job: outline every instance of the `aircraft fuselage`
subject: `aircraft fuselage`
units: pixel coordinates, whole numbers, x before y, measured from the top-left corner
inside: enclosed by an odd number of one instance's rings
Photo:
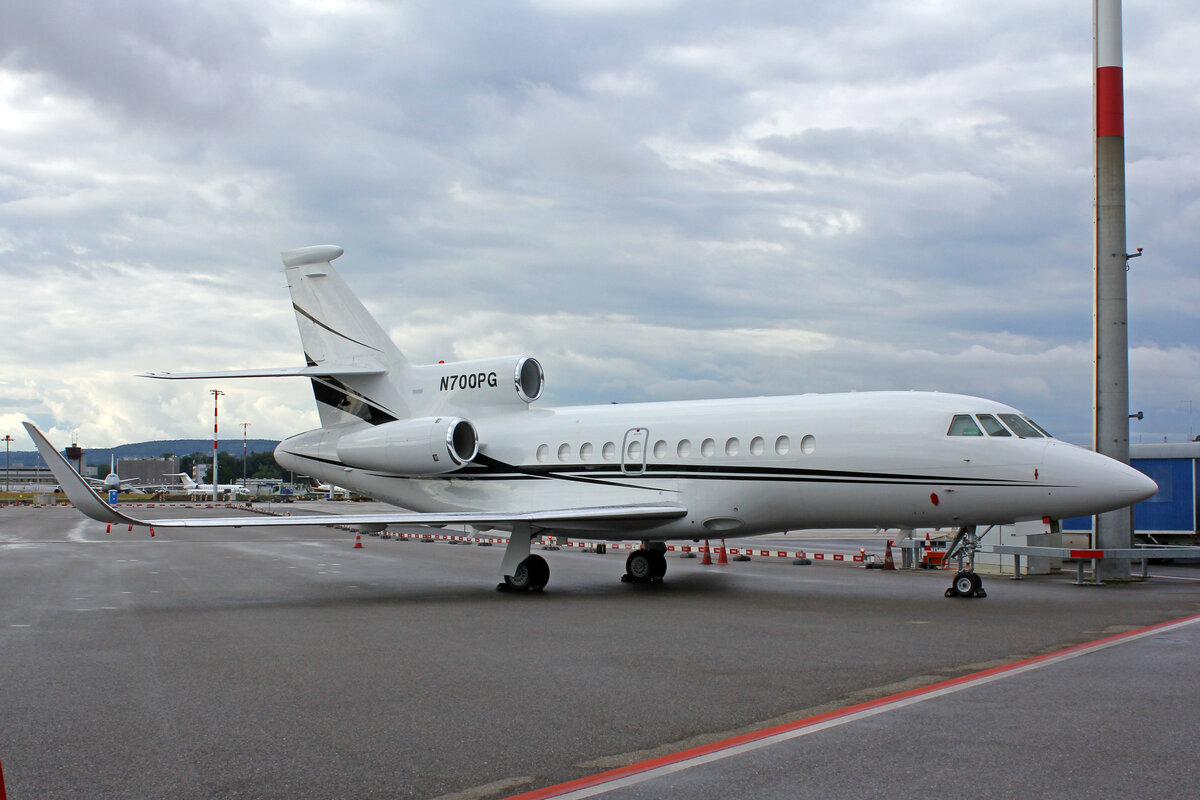
[[[731,537],[805,528],[910,527],[998,524],[1048,516],[1058,519],[1129,504],[1149,480],[1132,469],[1078,447],[1045,437],[947,435],[954,414],[1020,414],[1015,409],[983,398],[927,392],[866,392],[858,393],[521,409],[470,419],[479,432],[479,457],[459,470],[437,476],[413,477],[347,465],[337,457],[337,440],[362,429],[365,423],[312,431],[284,440],[275,452],[282,466],[416,511],[456,511],[679,503],[688,514],[637,535],[647,539]],[[603,529],[588,532],[604,539]],[[615,530],[610,538],[629,538]]]

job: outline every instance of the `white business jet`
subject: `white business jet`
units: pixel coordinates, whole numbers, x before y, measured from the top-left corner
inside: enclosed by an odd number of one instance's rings
[[[663,579],[666,541],[745,536],[808,528],[899,528],[955,526],[965,533],[976,526],[1088,515],[1130,505],[1153,495],[1158,486],[1142,473],[1099,454],[1056,440],[1015,408],[977,397],[925,392],[879,392],[558,407],[538,406],[544,383],[543,366],[529,355],[431,365],[411,365],[330,265],[344,251],[337,246],[315,246],[282,253],[306,366],[150,376],[165,379],[303,377],[311,380],[322,427],[283,440],[274,452],[280,466],[413,511],[306,517],[241,517],[144,520],[119,512],[93,493],[31,424],[29,432],[77,508],[99,521],[158,527],[356,525],[368,530],[401,523],[460,524],[508,532],[500,589],[540,590],[550,578],[548,564],[529,547],[534,535],[641,541],[627,559],[624,580],[643,582]],[[955,577],[965,595],[980,587],[976,575]]]
[[[191,496],[201,497],[213,495],[213,484],[198,483],[185,473],[170,473],[165,477],[176,477],[180,479],[180,483],[168,488],[179,489]],[[247,488],[238,484],[217,484],[217,494],[238,496],[252,494]]]

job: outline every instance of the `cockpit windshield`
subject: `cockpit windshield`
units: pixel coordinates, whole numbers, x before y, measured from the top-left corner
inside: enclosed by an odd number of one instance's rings
[[[973,416],[965,413],[954,415],[947,432],[947,436],[982,437],[985,433],[990,437],[1010,437],[1014,434],[1021,438],[1054,438],[1029,417],[1016,414],[1002,413],[997,415],[980,413]]]
[[[1023,438],[1043,438],[1043,435],[1032,425],[1019,415],[1013,414],[1000,414],[999,416],[1010,429],[1019,436]]]
[[[984,435],[972,417],[966,414],[954,415],[947,436],[970,436],[979,437]]]
[[[1008,437],[1012,435],[995,417],[989,414],[979,414],[977,417],[980,423],[989,436],[995,436]]]

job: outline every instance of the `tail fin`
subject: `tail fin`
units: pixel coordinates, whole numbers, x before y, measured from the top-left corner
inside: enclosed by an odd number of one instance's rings
[[[324,245],[286,251],[281,254],[308,369],[313,372],[312,385],[323,428],[361,419],[376,424],[409,417],[409,413],[402,389],[410,382],[410,365],[383,329],[346,285],[330,264],[344,252],[340,247]]]
[[[166,477],[176,477],[180,479],[180,486],[185,489],[195,488],[198,484],[185,472],[179,473],[168,473],[163,476]]]

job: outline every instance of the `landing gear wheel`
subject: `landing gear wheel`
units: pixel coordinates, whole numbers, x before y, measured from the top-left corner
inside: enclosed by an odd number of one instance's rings
[[[629,554],[626,563],[626,573],[622,580],[628,582],[646,583],[651,581],[656,575],[654,552],[643,549],[638,549]],[[662,572],[665,573],[665,559],[663,559]]]
[[[653,550],[655,551],[647,551],[650,556],[652,564],[652,569],[651,580],[662,580],[667,570],[667,563],[665,553],[661,551]]]
[[[549,580],[549,567],[545,560],[537,555],[531,555],[519,563],[513,576],[504,576],[504,586],[506,590],[518,591],[541,591]]]
[[[950,588],[946,590],[945,597],[977,597],[982,598],[988,596],[982,587],[982,580],[978,574],[969,570],[961,570],[955,575]]]

